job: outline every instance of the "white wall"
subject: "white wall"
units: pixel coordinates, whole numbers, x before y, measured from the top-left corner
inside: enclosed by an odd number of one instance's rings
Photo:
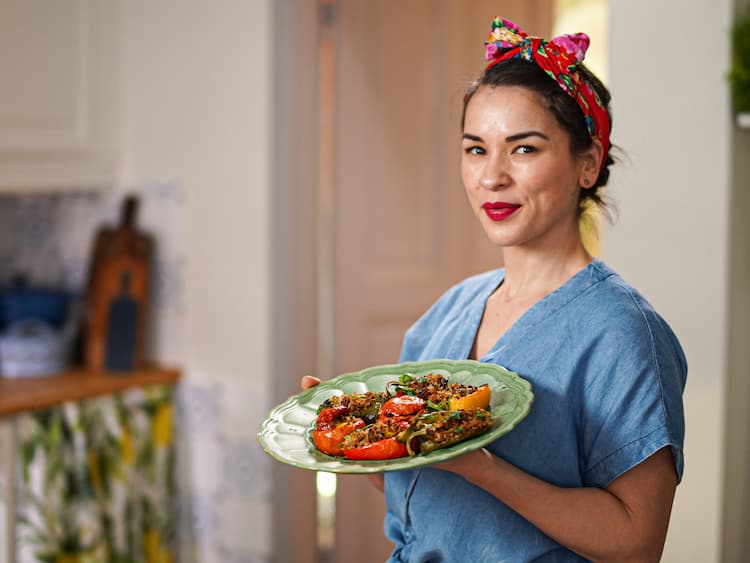
[[[197,561],[264,561],[270,553],[270,468],[256,444],[255,431],[267,407],[269,380],[269,267],[271,31],[271,0],[119,0],[121,34],[122,88],[122,184],[139,187],[162,183],[178,184],[186,197],[184,210],[185,308],[172,319],[159,319],[157,358],[180,363],[186,376],[182,386],[188,405],[182,422],[184,441],[180,444],[186,488],[181,504],[188,517],[181,540],[195,545]]]
[[[610,1],[610,74],[614,113],[613,141],[626,151],[628,160],[617,168],[611,192],[621,216],[604,238],[604,259],[643,292],[673,327],[685,349],[690,367],[685,397],[687,430],[686,447],[686,469],[683,483],[679,486],[663,561],[708,563],[720,560],[723,460],[726,372],[730,178],[730,109],[725,77],[729,57],[728,34],[732,0],[662,0]]]

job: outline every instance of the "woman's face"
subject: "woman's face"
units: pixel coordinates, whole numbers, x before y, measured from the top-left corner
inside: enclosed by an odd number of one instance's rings
[[[580,239],[577,221],[579,190],[584,180],[595,181],[598,168],[594,169],[591,158],[573,156],[568,133],[544,106],[538,94],[520,86],[502,86],[494,88],[482,85],[474,94],[466,107],[462,145],[462,178],[471,206],[491,241],[503,247],[552,248],[571,243],[573,237]]]

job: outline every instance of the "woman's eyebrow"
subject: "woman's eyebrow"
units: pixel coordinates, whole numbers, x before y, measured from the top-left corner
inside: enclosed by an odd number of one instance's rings
[[[505,138],[505,142],[514,142],[530,137],[539,137],[545,140],[549,140],[549,137],[543,133],[535,130],[516,133]],[[485,142],[480,136],[468,133],[464,133],[462,136],[462,140],[468,140],[474,142]]]
[[[543,133],[535,130],[531,130],[514,134],[505,138],[506,142],[514,142],[525,138],[534,136],[539,137],[545,140],[549,140],[549,137]]]

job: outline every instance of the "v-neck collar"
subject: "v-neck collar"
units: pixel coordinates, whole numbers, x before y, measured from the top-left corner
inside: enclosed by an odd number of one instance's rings
[[[569,303],[590,286],[611,274],[611,270],[599,259],[594,259],[570,278],[561,286],[548,294],[528,308],[500,337],[478,361],[486,361],[522,337],[525,332]],[[455,339],[451,352],[451,357],[457,359],[469,358],[489,297],[498,289],[505,279],[505,268],[498,270],[484,291],[478,294],[465,315],[461,334],[465,335],[465,339]]]

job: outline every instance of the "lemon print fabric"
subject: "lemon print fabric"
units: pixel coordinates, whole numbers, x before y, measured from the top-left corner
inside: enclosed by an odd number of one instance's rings
[[[159,386],[60,406],[18,416],[18,450],[21,466],[17,510],[20,517],[16,528],[18,560],[63,563],[171,563],[174,559],[175,518],[173,433],[174,429],[174,389],[170,386]]]

